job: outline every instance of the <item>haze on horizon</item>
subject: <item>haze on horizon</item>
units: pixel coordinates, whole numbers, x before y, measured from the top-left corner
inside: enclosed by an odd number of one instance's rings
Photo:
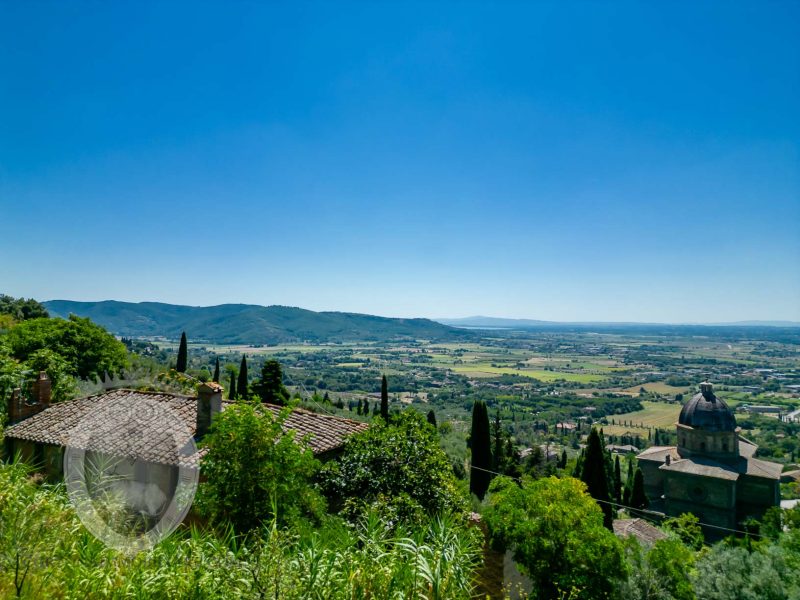
[[[391,316],[440,318],[479,315],[559,321],[675,322],[800,321],[800,12],[798,2],[705,2],[668,5],[638,3],[432,4],[235,4],[222,11],[212,5],[75,3],[4,3],[0,14],[0,292],[40,299],[155,301],[202,306],[225,303],[275,304]]]

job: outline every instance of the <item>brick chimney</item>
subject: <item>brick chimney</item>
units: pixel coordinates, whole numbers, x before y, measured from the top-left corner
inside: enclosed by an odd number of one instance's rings
[[[7,410],[8,422],[9,425],[19,421],[22,410],[22,396],[20,388],[15,388],[8,400]]]
[[[39,376],[33,384],[32,387],[32,401],[37,402],[42,405],[41,409],[49,407],[51,399],[52,383],[45,371],[40,371]]]
[[[199,440],[209,431],[212,422],[215,415],[221,412],[223,387],[215,382],[207,382],[202,384],[198,387],[197,406],[197,414],[195,438]]]

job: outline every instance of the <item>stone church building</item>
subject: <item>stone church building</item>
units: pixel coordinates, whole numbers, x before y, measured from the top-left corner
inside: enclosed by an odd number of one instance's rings
[[[783,465],[754,458],[757,446],[741,436],[733,412],[722,399],[715,396],[712,384],[702,382],[700,392],[682,407],[677,425],[678,446],[653,446],[637,456],[644,477],[645,489],[653,509],[674,517],[690,511],[703,523],[721,528],[740,529],[740,523],[749,517],[760,518],[767,509],[780,503],[779,481]],[[708,537],[722,537],[727,534],[724,530],[706,526],[705,532]]]

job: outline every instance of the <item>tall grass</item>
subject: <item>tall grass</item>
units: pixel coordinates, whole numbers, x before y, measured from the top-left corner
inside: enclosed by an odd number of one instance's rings
[[[435,518],[426,526],[407,531],[390,528],[377,513],[368,513],[355,527],[331,516],[318,528],[284,530],[273,524],[245,541],[229,532],[212,532],[194,528],[182,530],[149,551],[130,557],[108,548],[83,529],[61,488],[39,485],[22,464],[0,465],[0,597],[85,599],[221,598],[354,599],[415,598],[432,600],[470,598],[480,554],[480,533],[447,516]]]

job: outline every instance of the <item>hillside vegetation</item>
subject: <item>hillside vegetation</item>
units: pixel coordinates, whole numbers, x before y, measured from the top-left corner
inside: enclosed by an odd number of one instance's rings
[[[207,307],[196,307],[150,302],[132,303],[115,301],[79,302],[64,300],[54,300],[44,303],[51,315],[65,318],[72,314],[89,318],[115,334],[128,337],[153,336],[179,337],[183,330],[192,331],[195,338],[217,343],[273,344],[308,341],[318,342],[383,341],[402,339],[429,339],[434,340],[465,339],[471,333],[425,319],[401,319],[342,312],[317,312],[293,307],[229,304]]]

